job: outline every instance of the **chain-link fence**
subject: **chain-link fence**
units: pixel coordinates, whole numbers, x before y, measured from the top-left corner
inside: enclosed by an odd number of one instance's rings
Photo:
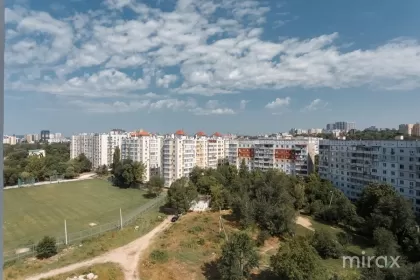
[[[108,223],[97,225],[89,229],[75,232],[67,232],[67,234],[58,234],[55,236],[58,248],[62,248],[68,245],[76,243],[86,239],[94,237],[113,230],[117,230],[127,225],[131,224],[141,217],[142,215],[155,208],[163,205],[165,201],[166,195],[164,192],[163,194],[141,206],[136,210],[127,215],[121,215],[120,219],[112,221]],[[5,262],[36,256],[36,243],[32,244],[28,244],[12,250],[4,251],[3,254]],[[148,223],[140,223],[139,227],[144,227],[148,225]]]

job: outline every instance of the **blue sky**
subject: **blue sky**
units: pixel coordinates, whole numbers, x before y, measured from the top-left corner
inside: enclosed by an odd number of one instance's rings
[[[131,130],[142,128],[154,132],[173,132],[181,127],[191,134],[198,131],[230,133],[259,133],[285,131],[291,128],[324,128],[326,123],[338,121],[355,121],[359,128],[375,125],[379,127],[395,127],[401,123],[419,122],[420,86],[420,16],[420,0],[393,1],[385,0],[324,1],[182,0],[155,0],[151,1],[119,0],[92,1],[6,0],[5,105],[5,134],[37,133],[42,129],[69,134],[83,132],[104,132],[116,127]]]

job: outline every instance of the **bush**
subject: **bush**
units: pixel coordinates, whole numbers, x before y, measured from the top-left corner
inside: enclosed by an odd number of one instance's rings
[[[344,232],[340,232],[335,236],[337,236],[337,240],[342,246],[346,246],[352,242],[352,236]]]
[[[256,243],[258,247],[263,246],[266,240],[271,236],[269,232],[266,230],[261,230],[258,235],[257,238]]]
[[[49,258],[57,254],[57,249],[56,242],[55,238],[47,236],[46,236],[37,244],[36,249],[36,253],[37,253],[36,257],[39,259],[44,259]]]
[[[158,250],[153,250],[150,255],[150,259],[151,259],[153,263],[163,263],[168,261],[169,257],[167,252],[166,251]]]
[[[334,236],[330,233],[326,231],[320,230],[321,231],[316,231],[313,237],[312,236],[311,244],[316,250],[321,257],[325,259],[330,258],[335,258],[335,259],[339,258],[342,253],[343,248],[342,247],[334,238]]]

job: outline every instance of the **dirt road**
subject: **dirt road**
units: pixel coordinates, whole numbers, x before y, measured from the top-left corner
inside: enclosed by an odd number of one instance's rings
[[[170,221],[171,217],[169,217],[155,228],[145,235],[134,241],[128,244],[113,250],[102,255],[89,260],[84,261],[60,268],[52,270],[48,272],[26,278],[26,280],[38,280],[44,278],[50,277],[69,272],[71,272],[78,269],[96,264],[111,262],[119,264],[125,276],[125,280],[139,280],[138,267],[141,255],[155,236],[170,226],[171,222]]]

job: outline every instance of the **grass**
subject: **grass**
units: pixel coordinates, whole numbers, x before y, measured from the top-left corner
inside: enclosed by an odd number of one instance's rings
[[[98,279],[103,280],[124,280],[124,275],[121,269],[117,264],[110,263],[101,264],[95,265],[77,270],[72,272],[59,275],[52,277],[46,278],[42,278],[42,280],[61,280],[76,276],[85,275],[92,273],[98,276],[97,280]]]
[[[206,271],[205,264],[210,262],[220,256],[221,246],[224,241],[224,235],[219,233],[218,213],[189,213],[182,217],[163,233],[159,237],[149,248],[145,259],[139,263],[139,268],[140,278],[143,280],[158,280],[162,279],[169,280],[182,280],[186,279],[193,280],[204,280]],[[228,234],[236,230],[229,222],[225,221],[225,227]],[[158,259],[156,256],[165,256]]]
[[[218,213],[189,213],[178,221],[170,228],[163,233],[149,248],[145,258],[139,265],[139,272],[142,280],[158,280],[162,279],[175,280],[189,279],[193,280],[218,279],[216,272],[214,261],[220,256],[221,251],[221,247],[224,242],[224,238],[219,233]],[[264,245],[257,249],[260,255],[260,270],[256,269],[252,279],[270,279],[266,274],[270,275],[267,266],[269,266],[271,256],[277,253],[279,247],[282,241],[277,238],[273,237],[266,240]],[[328,259],[322,261],[326,269],[330,275],[337,274],[341,279],[348,280],[357,280],[360,274],[357,269],[345,268],[342,267],[342,258],[339,259]],[[353,238],[354,241],[345,248],[348,254],[352,255],[360,253],[363,250],[367,252],[372,252],[372,248],[366,246],[366,240],[360,238]],[[308,216],[312,224],[312,227],[316,230],[324,229],[335,234],[344,230],[314,220]],[[314,232],[298,224],[296,230],[296,235],[306,236],[314,233]],[[234,221],[224,221],[225,226],[228,234],[238,230]],[[257,236],[258,231],[251,229],[249,231],[254,238]]]
[[[24,247],[32,242],[36,242],[46,235],[62,239],[64,235],[64,220],[66,220],[68,234],[91,228],[90,223],[96,223],[98,228],[101,224],[119,221],[119,209],[122,208],[123,214],[128,213],[138,208],[148,200],[143,196],[144,192],[136,189],[121,189],[114,187],[107,181],[98,179],[46,185],[35,187],[4,190],[4,222],[3,226],[4,236],[4,249],[9,250]]]
[[[67,248],[54,257],[48,260],[37,260],[33,258],[11,262],[5,265],[3,272],[3,279],[18,280],[23,279],[28,276],[44,272],[84,260],[89,259],[102,254],[110,250],[126,244],[140,237],[148,232],[165,219],[165,215],[159,212],[159,204],[151,209],[130,226],[125,227],[120,231],[115,231],[109,232],[94,238],[85,240],[81,243]],[[140,226],[139,230],[133,229],[136,225]],[[98,277],[98,279],[107,279]]]

